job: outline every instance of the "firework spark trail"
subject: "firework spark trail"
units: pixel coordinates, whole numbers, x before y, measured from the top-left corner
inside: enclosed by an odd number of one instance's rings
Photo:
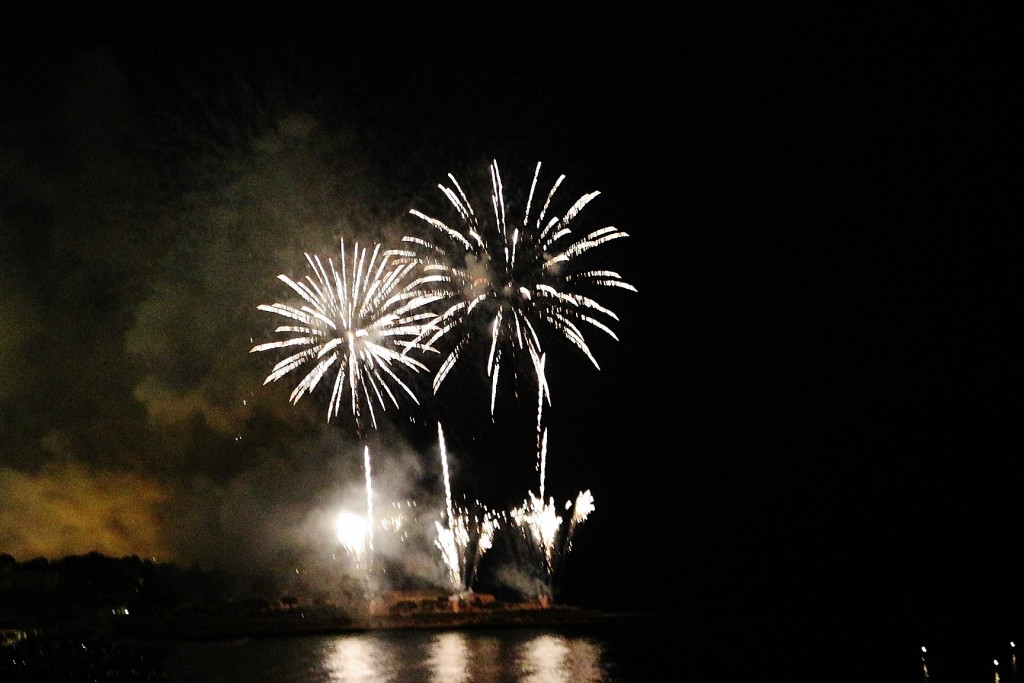
[[[538,453],[546,453],[546,431],[543,427],[543,410],[545,399],[550,400],[547,388],[546,380],[538,383],[537,402],[536,427],[536,447]],[[542,355],[535,364],[535,368],[538,364],[540,369],[537,377],[543,377],[546,363],[546,355]],[[542,473],[541,478],[541,484],[543,487],[544,476]],[[543,489],[540,494],[543,496]]]
[[[547,431],[544,429],[541,439],[541,446],[538,455],[539,491],[539,496],[542,501],[545,496],[547,441]]]
[[[498,528],[497,516],[477,502],[473,507],[457,507],[453,505],[446,447],[442,428],[439,423],[438,432],[446,499],[446,523],[435,522],[437,537],[434,545],[440,550],[452,590],[459,594],[471,591],[480,559],[492,546],[494,535]]]
[[[538,469],[540,473],[539,496],[529,491],[527,499],[510,513],[511,525],[519,531],[522,539],[536,561],[541,574],[540,596],[541,602],[548,602],[553,596],[558,575],[571,549],[575,531],[589,516],[594,509],[594,498],[589,490],[579,492],[574,505],[572,500],[566,502],[565,510],[573,510],[567,525],[563,528],[564,520],[558,513],[553,498],[545,500],[547,433],[545,429],[538,459]]]
[[[395,391],[400,388],[418,405],[417,396],[395,370],[399,367],[415,373],[427,367],[408,353],[413,350],[432,351],[431,345],[422,343],[422,336],[433,315],[426,309],[438,297],[412,288],[416,263],[409,252],[389,250],[382,252],[381,244],[375,244],[371,252],[355,243],[349,256],[341,240],[340,273],[330,257],[325,267],[319,256],[305,254],[313,274],[298,282],[283,274],[277,277],[305,302],[298,306],[282,303],[257,306],[259,310],[279,315],[293,322],[276,328],[275,332],[287,335],[283,340],[255,345],[250,352],[300,348],[297,352],[279,361],[263,383],[275,381],[302,366],[313,365],[289,396],[293,404],[312,392],[329,371],[336,371],[328,405],[328,421],[339,415],[343,398],[347,395],[357,430],[361,434],[364,428],[363,410],[367,410],[371,425],[377,429],[376,404],[385,411],[388,401],[397,408],[399,403]]]
[[[389,533],[400,541],[404,542],[409,540],[409,523],[417,517],[418,513],[416,509],[417,505],[415,501],[405,501],[404,503],[392,502],[390,512],[380,515],[378,524],[379,528]]]
[[[421,337],[430,346],[448,336],[456,337],[452,348],[434,375],[435,393],[468,346],[474,342],[475,319],[487,320],[490,337],[487,370],[491,383],[491,412],[493,416],[504,349],[512,356],[525,350],[531,362],[541,398],[550,401],[538,328],[541,323],[559,332],[599,368],[579,324],[585,322],[618,340],[608,323],[619,320],[616,314],[579,290],[591,286],[637,290],[615,271],[599,269],[575,269],[576,260],[600,245],[629,235],[611,225],[578,237],[572,230],[573,220],[600,192],[583,194],[565,213],[547,218],[556,192],[565,178],[562,174],[554,183],[535,217],[531,214],[542,163],[537,163],[521,223],[510,218],[497,161],[490,164],[492,223],[481,224],[458,180],[448,174],[452,187],[437,185],[459,216],[457,228],[412,208],[409,213],[424,221],[442,239],[438,241],[410,235],[402,239],[413,246],[424,265],[424,274],[416,281],[418,286],[444,305],[433,327]]]
[[[364,447],[364,462],[367,510],[367,545],[372,557],[373,547],[373,526],[374,522],[373,505],[373,494],[371,468],[370,452],[368,447]]]
[[[453,514],[451,488],[446,446],[442,427],[440,423],[438,425],[438,439],[442,465],[442,473],[444,481],[446,505],[446,510],[450,524]]]

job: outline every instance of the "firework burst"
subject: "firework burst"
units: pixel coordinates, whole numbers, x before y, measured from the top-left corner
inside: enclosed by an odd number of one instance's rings
[[[451,225],[414,209],[409,212],[430,226],[429,237],[407,236],[403,241],[414,246],[425,270],[416,285],[443,304],[433,327],[423,335],[429,346],[447,337],[454,340],[433,379],[435,393],[467,347],[475,342],[479,330],[485,330],[489,347],[487,373],[491,383],[491,411],[493,415],[502,362],[507,355],[514,370],[517,356],[528,356],[540,397],[550,399],[544,368],[544,353],[538,327],[550,327],[574,345],[599,369],[597,362],[585,338],[582,324],[594,327],[618,340],[610,325],[619,319],[616,314],[582,291],[592,287],[637,290],[613,270],[577,268],[577,264],[590,250],[628,234],[611,225],[582,234],[573,232],[574,219],[600,192],[585,193],[563,212],[553,213],[555,195],[566,176],[559,176],[542,202],[534,202],[542,163],[537,164],[523,213],[511,216],[496,160],[490,164],[491,193],[489,210],[478,214],[455,177],[448,174],[452,186],[437,185],[457,213],[457,222]]]
[[[325,264],[318,255],[305,254],[312,272],[304,280],[296,281],[283,274],[278,276],[302,301],[296,304],[277,303],[257,306],[259,310],[286,318],[290,323],[275,328],[286,339],[257,345],[250,352],[299,349],[277,363],[263,383],[273,382],[302,367],[310,367],[289,397],[293,404],[314,390],[326,375],[334,373],[328,406],[328,421],[339,415],[346,396],[359,434],[364,430],[364,410],[368,415],[370,424],[377,429],[376,405],[385,410],[388,403],[398,407],[397,390],[403,391],[418,405],[417,396],[396,370],[420,371],[427,368],[408,353],[412,350],[430,351],[430,345],[422,342],[424,327],[434,315],[426,310],[437,295],[413,289],[415,262],[409,252],[386,250],[376,243],[371,250],[355,244],[348,254],[342,239],[338,270],[330,257]]]

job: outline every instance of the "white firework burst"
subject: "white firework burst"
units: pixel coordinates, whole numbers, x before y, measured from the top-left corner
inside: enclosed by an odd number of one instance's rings
[[[414,403],[419,403],[417,396],[400,374],[403,370],[415,373],[427,367],[408,353],[412,350],[430,351],[430,345],[422,341],[424,330],[433,316],[427,309],[436,296],[411,287],[417,264],[408,251],[383,250],[379,243],[369,249],[355,244],[348,254],[342,239],[338,269],[332,259],[306,254],[312,274],[297,282],[284,274],[277,276],[300,298],[302,302],[259,305],[258,309],[286,318],[289,322],[276,328],[276,333],[286,336],[282,340],[255,345],[250,352],[299,349],[277,363],[263,384],[278,380],[296,369],[309,367],[308,371],[291,392],[290,400],[293,404],[314,391],[323,378],[333,372],[327,416],[328,421],[339,415],[346,397],[358,431],[362,433],[365,410],[373,427],[377,428],[376,405],[385,411],[388,403],[399,407],[397,391],[404,391]]]
[[[475,342],[478,330],[487,329],[489,349],[486,370],[491,383],[491,411],[493,415],[503,355],[508,352],[513,370],[520,355],[528,356],[540,397],[550,399],[544,368],[544,353],[538,327],[549,326],[574,345],[599,369],[598,363],[584,337],[583,325],[591,326],[618,340],[611,326],[619,316],[583,291],[593,288],[637,289],[612,270],[576,267],[591,249],[629,235],[612,225],[581,234],[572,231],[574,220],[600,192],[585,193],[563,212],[552,212],[555,195],[566,176],[560,175],[535,211],[535,196],[542,163],[537,164],[523,214],[512,216],[507,206],[497,161],[490,163],[491,194],[489,211],[481,218],[452,174],[447,175],[452,186],[437,185],[458,215],[453,225],[414,209],[409,212],[429,225],[428,237],[408,236],[403,240],[415,248],[424,270],[416,285],[441,302],[438,317],[424,338],[429,346],[449,337],[454,339],[433,380],[436,393],[466,347]]]

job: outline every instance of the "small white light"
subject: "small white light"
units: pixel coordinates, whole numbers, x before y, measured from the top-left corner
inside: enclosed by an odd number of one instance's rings
[[[998,660],[993,660],[993,664],[996,666],[998,666],[999,665]]]
[[[922,646],[921,649],[922,652],[925,653],[927,652],[927,650],[925,646]]]

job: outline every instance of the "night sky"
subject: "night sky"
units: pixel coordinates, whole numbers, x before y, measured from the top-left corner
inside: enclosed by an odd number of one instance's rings
[[[414,223],[408,208],[444,213],[438,185],[448,174],[482,183],[494,158],[508,187],[524,192],[538,160],[549,175],[565,174],[565,195],[602,192],[585,210],[586,219],[630,234],[600,248],[598,258],[638,288],[601,298],[619,317],[616,340],[588,331],[598,370],[567,342],[550,341],[547,491],[560,503],[589,488],[597,503],[567,560],[562,586],[565,601],[795,627],[853,624],[899,634],[912,645],[934,633],[973,627],[1022,637],[1019,549],[1024,523],[1021,398],[1019,175],[1007,149],[1018,130],[1019,19],[975,6],[940,14],[806,8],[771,11],[719,3],[688,3],[673,11],[578,4],[413,8],[397,3],[297,5],[271,12],[219,1],[197,11],[170,4],[49,2],[6,5],[0,19],[0,547],[20,560],[91,552],[270,568],[321,531],[319,517],[360,490],[361,444],[313,398],[287,402],[295,377],[263,387],[271,359],[248,350],[271,337],[273,321],[255,307],[281,297],[278,273],[304,274],[303,251],[334,251],[339,239],[395,239]],[[373,434],[382,492],[413,495],[438,476],[432,424],[445,422],[458,490],[500,507],[536,489],[533,395],[524,390],[490,418],[484,393],[465,375],[423,405],[386,413],[397,424]]]

